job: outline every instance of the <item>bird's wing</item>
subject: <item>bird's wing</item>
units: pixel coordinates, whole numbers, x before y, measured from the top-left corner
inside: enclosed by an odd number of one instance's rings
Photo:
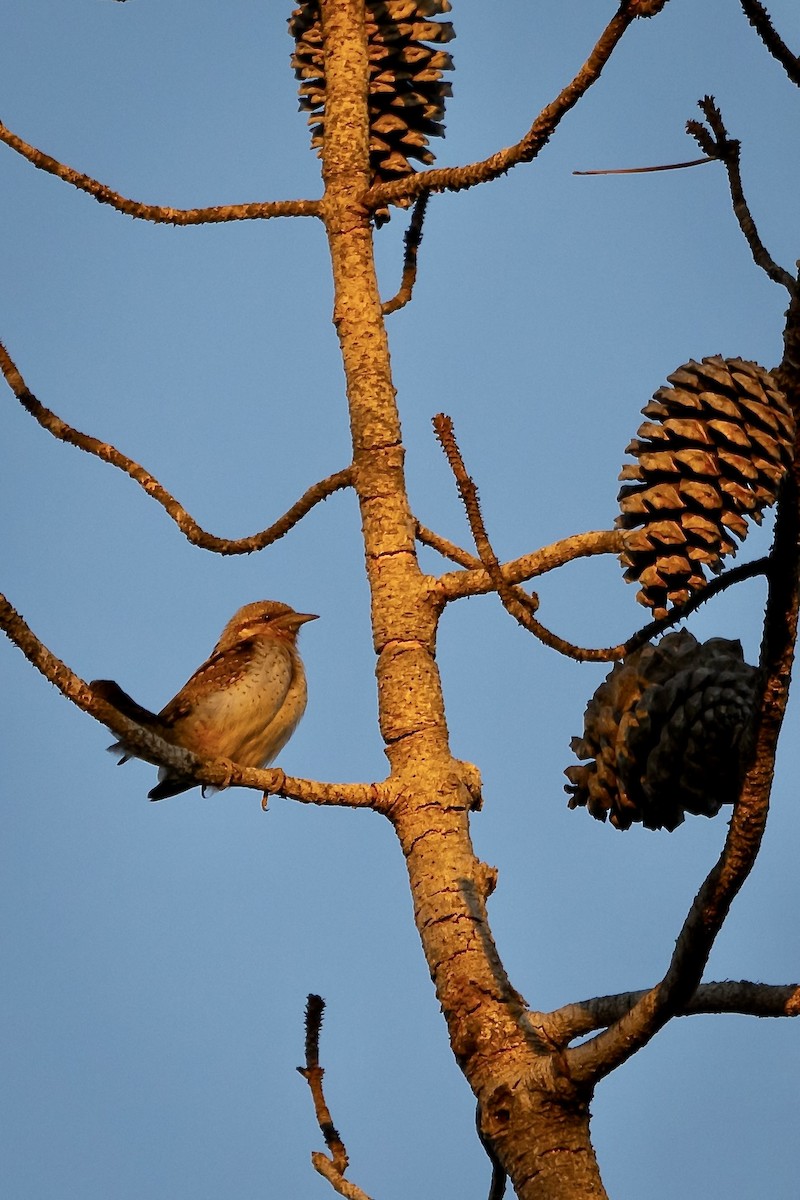
[[[223,705],[231,686],[246,673],[252,671],[253,656],[256,649],[256,639],[247,639],[213,654],[191,677],[184,686],[159,714],[159,720],[168,727],[189,718],[199,703],[206,709],[210,695],[215,695]],[[270,693],[276,713],[283,703],[292,678],[291,658],[283,644],[277,641],[265,647],[263,643],[257,647],[259,668],[259,674],[269,675],[273,684]]]

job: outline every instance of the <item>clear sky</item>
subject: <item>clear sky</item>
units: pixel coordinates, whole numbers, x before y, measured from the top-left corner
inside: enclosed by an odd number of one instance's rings
[[[473,1133],[473,1100],[452,1059],[413,923],[403,862],[387,823],[369,813],[311,809],[241,791],[147,803],[153,767],[113,765],[107,732],[62,699],[5,640],[0,644],[3,768],[0,916],[0,1151],[6,1194],[16,1200],[312,1200],[333,1194],[308,1163],[322,1142],[301,1077],[304,996],[315,990],[329,1001],[322,1046],[332,1112],[350,1151],[352,1178],[378,1200],[485,1196],[490,1167]],[[777,362],[786,295],[755,268],[734,222],[721,168],[616,178],[573,178],[573,169],[652,164],[697,156],[682,128],[702,94],[713,93],[741,150],[747,196],[769,250],[788,269],[800,255],[798,95],[752,33],[734,0],[671,0],[662,16],[633,27],[598,85],[568,118],[536,163],[476,191],[431,200],[415,303],[389,320],[413,509],[426,524],[468,546],[468,530],[429,420],[440,409],[451,414],[499,554],[511,558],[570,533],[612,526],[624,449],[651,394],[680,363],[714,353]],[[173,230],[132,221],[0,149],[3,246],[0,333],[35,394],[73,425],[113,443],[151,470],[210,531],[231,537],[263,529],[317,479],[348,464],[348,432],[323,230],[312,219]],[[280,761],[290,773],[336,781],[383,777],[357,510],[351,494],[333,496],[286,539],[260,555],[224,560],[193,547],[130,479],[44,434],[6,391],[2,403],[3,591],[47,644],[85,678],[114,677],[142,703],[158,709],[206,656],[233,610],[252,599],[276,598],[322,617],[301,633],[311,695],[306,718]],[[472,823],[477,852],[500,870],[489,917],[512,981],[536,1008],[649,984],[662,974],[691,898],[720,851],[726,820],[689,819],[674,835],[616,831],[566,807],[563,771],[588,698],[606,669],[567,662],[530,640],[489,596],[450,606],[438,640],[454,751],[482,769],[486,806]],[[0,118],[26,140],[135,199],[178,206],[319,195],[319,174],[289,71],[288,4],[203,0],[4,0]],[[795,1200],[800,1169],[797,1117],[798,1024],[720,1016],[677,1021],[596,1093],[594,1131],[605,1182],[616,1200],[711,1196]],[[582,62],[614,6],[613,0],[454,2],[456,72],[439,163],[464,164],[515,140]],[[707,978],[797,979],[798,710],[791,704],[763,853],[713,953]],[[540,583],[543,621],[588,646],[616,643],[646,619],[613,559],[577,564]],[[753,581],[709,605],[689,623],[696,635],[739,637],[754,661],[764,587]],[[398,285],[404,219],[400,214],[376,236],[384,294]],[[770,7],[790,46],[800,47],[797,0]],[[747,539],[739,560],[764,553],[767,533]]]

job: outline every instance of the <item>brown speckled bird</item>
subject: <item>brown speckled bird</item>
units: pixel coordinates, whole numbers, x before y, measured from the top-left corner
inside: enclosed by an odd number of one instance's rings
[[[211,654],[176,695],[157,715],[142,707],[111,679],[94,681],[91,688],[129,718],[204,759],[227,758],[244,767],[265,768],[287,743],[304,713],[307,699],[306,678],[296,644],[299,627],[317,616],[298,613],[283,602],[257,601],[241,608],[226,625]],[[161,800],[196,786],[195,782],[161,766],[158,784],[149,793],[150,800]],[[120,764],[137,754],[121,740],[108,749],[121,755]]]

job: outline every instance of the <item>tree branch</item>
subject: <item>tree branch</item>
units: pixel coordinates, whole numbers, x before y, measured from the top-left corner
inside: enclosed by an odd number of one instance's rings
[[[107,204],[126,215],[159,224],[182,226],[279,217],[319,216],[320,201],[293,200],[258,202],[191,209],[182,209],[142,203],[122,196],[100,182],[60,162],[24,141],[0,122],[0,140],[24,157],[36,167],[59,178],[90,195],[100,203]]]
[[[688,1016],[706,1014],[737,1014],[768,1018],[800,1016],[800,984],[772,985],[742,980],[702,983],[676,1016]],[[647,995],[646,989],[589,999],[566,1005],[547,1014],[536,1014],[535,1023],[546,1028],[548,1037],[563,1045],[574,1038],[586,1036],[595,1030],[606,1027],[619,1020]]]
[[[711,950],[733,902],[755,863],[766,823],[777,743],[786,707],[797,629],[798,603],[798,536],[800,529],[798,506],[798,482],[800,459],[797,450],[793,473],[784,483],[778,505],[761,654],[762,686],[747,758],[748,763],[720,858],[703,883],[687,915],[668,968],[661,982],[641,996],[632,1009],[602,1033],[565,1053],[566,1070],[576,1082],[593,1083],[611,1072],[650,1040],[672,1017],[681,1012],[697,989]],[[789,393],[797,403],[798,388]]]
[[[0,627],[31,663],[70,701],[106,726],[141,758],[157,766],[165,766],[202,784],[223,789],[234,785],[264,792],[263,808],[269,795],[277,795],[303,803],[373,809],[380,812],[387,812],[393,799],[389,784],[329,783],[287,776],[280,768],[263,769],[245,768],[225,759],[203,760],[189,751],[165,741],[152,730],[140,725],[123,714],[104,698],[102,689],[95,690],[58,658],[40,641],[4,595],[0,594]]]
[[[422,240],[422,232],[426,208],[430,193],[424,192],[417,198],[409,225],[404,237],[404,263],[400,287],[394,297],[382,304],[382,313],[387,316],[405,306],[411,299],[417,275],[418,250]]]
[[[466,568],[480,571],[485,577],[487,581],[486,591],[491,591],[491,584],[480,563],[480,559],[469,553],[435,532],[430,530],[417,520],[415,526],[415,536],[420,543],[433,549],[443,557],[455,562]],[[454,573],[458,578],[462,573]]]
[[[325,1007],[325,1000],[320,995],[308,994],[305,1018],[305,1066],[296,1069],[306,1079],[312,1096],[316,1119],[330,1154],[330,1158],[319,1152],[312,1153],[312,1165],[332,1186],[336,1192],[350,1200],[370,1200],[366,1193],[356,1185],[345,1179],[344,1174],[348,1167],[349,1160],[345,1146],[334,1124],[325,1098],[323,1086],[324,1070],[319,1064],[319,1039]]]
[[[745,15],[758,34],[766,48],[784,68],[791,82],[800,87],[800,57],[794,55],[776,32],[766,8],[757,0],[740,0],[741,6]]]
[[[467,472],[455,439],[451,419],[442,413],[433,418],[435,430],[453,472],[483,567],[482,587],[460,595],[495,590],[509,613],[526,629],[545,645],[576,661],[587,662],[611,661],[622,658],[643,643],[672,625],[730,584],[764,571],[767,560],[763,559],[736,568],[715,580],[682,604],[675,606],[663,617],[651,622],[625,642],[612,647],[596,649],[577,646],[551,631],[533,615],[539,603],[536,595],[529,596],[519,588],[510,584],[507,575],[509,568],[501,567],[488,538],[481,514],[476,486]],[[599,553],[611,548],[619,549],[621,533],[579,535],[556,545],[562,547],[570,542],[568,553],[577,558],[581,553]],[[434,586],[431,594],[441,593],[443,580],[455,578],[457,582],[473,572],[464,572],[442,577]],[[456,598],[453,594],[445,595],[445,602]],[[529,556],[526,563],[530,567],[533,556]],[[557,554],[555,565],[560,565]]]
[[[544,574],[579,558],[601,554],[618,554],[623,548],[623,535],[620,530],[594,531],[573,535],[501,565],[502,577],[510,584],[516,584]],[[444,574],[436,580],[435,590],[446,603],[464,597],[485,594],[494,589],[488,571],[482,566],[474,567],[474,558],[434,535],[420,527],[419,539],[455,561],[463,562],[466,570]]]
[[[710,133],[701,122],[691,120],[686,123],[686,131],[693,137],[705,154],[720,161],[724,166],[727,174],[734,213],[757,266],[761,268],[771,280],[782,285],[792,294],[794,287],[794,280],[791,274],[773,260],[760,238],[744,194],[740,168],[740,141],[729,138],[719,110],[712,96],[706,96],[698,103],[708,122]]]
[[[452,420],[444,414],[439,414],[433,418],[434,429],[453,473],[480,559],[491,582],[505,608],[523,627],[540,637],[542,628],[532,615],[538,605],[538,597],[523,592],[521,588],[510,584],[505,579],[498,559],[491,545],[480,510],[477,488],[467,472],[454,435]]]
[[[739,582],[768,573],[770,558],[766,556],[733,568],[709,581],[704,588],[681,604],[673,606],[665,616],[649,622],[623,642],[606,648],[585,648],[572,644],[549,630],[538,621],[536,635],[545,644],[578,661],[605,662],[623,658],[684,618],[722,591]],[[575,558],[593,554],[616,552],[619,546],[613,541],[621,537],[618,531],[576,535],[500,567],[507,581],[515,580],[520,570],[525,569],[525,579],[561,566]],[[483,569],[479,572],[453,572],[436,580],[431,593],[445,592],[444,603],[469,595],[486,594],[494,589],[487,572]],[[470,575],[474,576],[474,586],[462,587]]]
[[[631,23],[638,18],[654,16],[663,9],[668,0],[623,0],[617,12],[604,30],[585,63],[573,79],[537,117],[529,130],[521,140],[484,160],[461,167],[433,169],[412,174],[399,180],[374,186],[365,195],[364,202],[370,210],[403,199],[417,196],[426,191],[459,191],[498,178],[519,164],[532,161],[547,143],[562,119],[597,80],[620,40]]]
[[[56,438],[95,456],[124,472],[166,511],[190,543],[206,550],[224,555],[248,554],[261,549],[281,538],[316,505],[338,490],[352,485],[352,469],[348,467],[312,485],[286,513],[270,526],[256,534],[236,539],[221,538],[204,530],[172,495],[144,468],[110,444],[74,429],[40,402],[30,391],[4,345],[0,341],[0,367],[10,387],[22,405],[39,424]]]

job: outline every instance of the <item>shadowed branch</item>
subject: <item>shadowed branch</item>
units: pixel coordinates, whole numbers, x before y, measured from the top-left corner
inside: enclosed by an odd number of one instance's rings
[[[404,237],[404,263],[400,286],[394,297],[382,304],[382,311],[385,316],[404,307],[411,299],[417,275],[418,250],[422,240],[424,218],[430,193],[424,191],[416,201],[410,222]]]
[[[319,1174],[326,1178],[336,1192],[350,1200],[370,1200],[366,1193],[356,1185],[343,1177],[350,1163],[345,1146],[334,1124],[325,1098],[323,1086],[324,1070],[319,1064],[319,1039],[325,1007],[325,1000],[317,994],[308,994],[305,1017],[305,1066],[296,1069],[306,1079],[312,1096],[316,1119],[331,1157],[318,1152],[312,1153],[312,1164]]]
[[[247,554],[260,550],[281,538],[317,504],[335,492],[351,485],[352,469],[346,468],[312,485],[286,513],[270,526],[258,533],[246,537],[230,539],[222,538],[205,531],[172,495],[144,468],[110,444],[74,429],[40,402],[30,391],[4,346],[0,342],[0,367],[10,387],[22,405],[39,424],[56,438],[95,456],[124,472],[166,511],[190,543],[206,550],[224,555]]]
[[[708,129],[700,122],[691,120],[686,123],[686,130],[695,140],[706,155],[721,162],[726,169],[734,213],[756,264],[775,282],[781,284],[792,294],[794,289],[794,280],[791,274],[773,260],[760,238],[744,194],[740,168],[740,142],[729,137],[713,97],[707,96],[698,102],[708,122]]]
[[[788,479],[779,501],[761,653],[762,686],[746,759],[747,765],[721,855],[695,897],[680,933],[667,971],[661,982],[643,994],[626,1014],[592,1039],[566,1052],[567,1069],[575,1082],[596,1082],[629,1058],[688,1004],[699,984],[710,953],[732,903],[747,878],[757,857],[766,823],[778,738],[786,707],[797,628],[798,600],[798,490],[794,479]]]
[[[800,1017],[800,984],[772,985],[748,981],[726,981],[701,984],[693,995],[676,1016],[688,1016],[706,1014],[742,1014],[761,1018]],[[646,989],[588,999],[567,1005],[546,1014],[535,1014],[534,1023],[545,1027],[549,1037],[561,1045],[610,1025],[625,1015],[647,994]]]
[[[745,15],[758,34],[766,48],[784,68],[789,79],[800,88],[800,57],[792,53],[775,29],[766,8],[757,0],[740,0],[741,6]]]

